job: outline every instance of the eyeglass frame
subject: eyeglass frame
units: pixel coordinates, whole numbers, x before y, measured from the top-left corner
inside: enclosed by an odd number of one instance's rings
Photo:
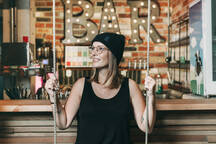
[[[100,46],[95,47],[93,46],[89,46],[89,50],[91,54],[93,50],[94,52],[96,49],[97,54],[102,54],[104,51],[109,50],[108,48]]]

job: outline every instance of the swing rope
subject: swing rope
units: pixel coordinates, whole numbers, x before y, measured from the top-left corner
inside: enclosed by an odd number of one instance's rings
[[[53,70],[52,70],[55,77],[56,77],[56,53],[55,38],[55,0],[53,0]],[[57,133],[56,118],[56,110],[57,106],[56,101],[56,91],[54,91],[54,124],[53,122],[54,128],[54,144],[58,143],[57,142]]]
[[[151,6],[151,0],[148,0],[148,18],[147,33],[147,69],[146,78],[149,74],[149,55],[150,39],[150,23],[151,9],[150,10]],[[148,115],[149,111],[148,106],[148,100],[149,92],[147,89],[146,102],[146,125],[145,140],[145,144],[148,144],[148,124],[149,126],[148,122],[148,118],[149,120]]]

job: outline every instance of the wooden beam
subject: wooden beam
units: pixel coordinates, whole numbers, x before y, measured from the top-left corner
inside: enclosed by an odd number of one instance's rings
[[[157,111],[172,111],[191,110],[216,110],[216,99],[158,99],[160,100],[156,100],[156,107]],[[49,100],[0,100],[0,112],[51,112],[52,110]],[[65,103],[65,99],[61,102],[64,104]]]
[[[53,143],[53,137],[49,136],[51,137],[39,137],[33,136],[30,136],[26,137],[20,137],[0,138],[0,142],[3,143],[25,143],[30,144],[41,143],[39,144],[46,143]],[[63,137],[59,136],[58,135],[57,140],[58,143],[61,142],[61,144],[64,143],[75,143],[76,137],[66,136]]]

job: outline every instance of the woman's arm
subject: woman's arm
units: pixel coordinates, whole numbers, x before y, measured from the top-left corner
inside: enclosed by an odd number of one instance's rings
[[[147,121],[146,114],[146,106],[144,97],[137,83],[133,80],[129,79],[129,83],[130,95],[132,104],[134,111],[135,119],[139,128],[144,132],[146,131],[146,119]],[[151,77],[147,77],[145,80],[145,87],[148,88],[148,99],[149,97],[148,104],[148,111],[149,109],[148,118],[148,125],[149,133],[151,133],[153,129],[156,117],[155,102],[153,91],[155,83],[155,82]]]
[[[56,124],[59,129],[65,129],[69,127],[77,112],[79,108],[80,103],[82,95],[82,90],[83,92],[85,78],[79,78],[74,84],[71,90],[71,92],[68,98],[64,107],[62,105],[57,97],[56,102],[57,102],[56,113]],[[54,104],[53,105],[52,103],[54,103],[54,98],[53,93],[50,89],[53,89],[53,80],[48,80],[45,86],[46,89],[49,94],[50,98],[50,100],[53,108],[53,116],[54,114]]]

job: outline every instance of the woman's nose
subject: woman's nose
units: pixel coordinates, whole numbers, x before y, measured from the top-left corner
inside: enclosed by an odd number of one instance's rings
[[[97,55],[98,54],[98,50],[96,49],[94,49],[91,51],[91,55]]]
[[[91,51],[91,57],[96,56],[98,55],[96,54],[98,54],[96,50],[92,50],[94,51]]]

